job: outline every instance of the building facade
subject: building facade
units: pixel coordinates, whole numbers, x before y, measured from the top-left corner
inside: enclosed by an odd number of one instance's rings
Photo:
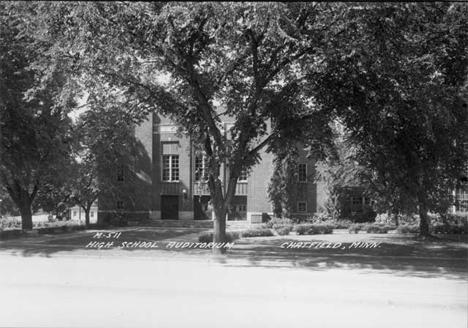
[[[132,153],[131,165],[117,165],[114,173],[107,170],[101,174],[111,175],[115,180],[115,192],[99,197],[99,218],[103,221],[110,221],[116,216],[124,217],[128,220],[140,221],[165,220],[209,220],[213,219],[209,190],[203,179],[205,162],[202,156],[196,154],[195,149],[189,138],[177,133],[175,125],[167,118],[152,113],[145,122],[135,127],[135,148]],[[262,218],[272,215],[272,207],[267,195],[268,186],[273,168],[273,155],[262,151],[261,160],[250,172],[243,172],[237,184],[235,197],[227,220],[242,220],[254,223],[262,222]],[[326,199],[324,189],[313,182],[315,164],[312,159],[308,158],[306,150],[301,150],[299,161],[298,197],[295,215],[310,216],[321,209]],[[224,131],[228,131],[232,123],[225,121]],[[225,181],[226,173],[223,167],[221,178]]]

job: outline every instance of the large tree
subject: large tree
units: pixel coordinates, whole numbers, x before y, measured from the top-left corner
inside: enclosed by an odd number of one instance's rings
[[[290,147],[300,136],[302,130],[311,133],[327,129],[326,118],[302,92],[306,82],[304,68],[313,69],[320,57],[320,50],[328,37],[333,34],[341,15],[342,5],[325,3],[246,3],[196,2],[192,3],[128,2],[41,2],[36,4],[30,30],[38,32],[36,37],[55,41],[50,59],[68,58],[91,93],[102,92],[107,88],[119,89],[128,101],[134,100],[133,112],[144,113],[154,109],[172,119],[184,134],[188,135],[194,143],[202,148],[208,160],[208,184],[215,213],[214,238],[216,242],[225,240],[226,216],[235,192],[237,180],[242,170],[248,170],[260,160],[259,155],[262,148]],[[224,116],[235,122],[233,126],[226,134],[221,123]],[[227,183],[223,185],[221,177],[222,164],[228,169]]]
[[[421,235],[429,235],[428,211],[443,212],[447,210],[452,189],[466,166],[468,153],[466,147],[468,140],[467,82],[468,70],[468,5],[461,3],[403,3],[357,4],[346,13],[344,23],[347,28],[343,30],[340,41],[329,46],[319,74],[311,74],[311,85],[317,101],[324,108],[335,110],[350,133],[350,141],[356,145],[358,162],[370,172],[375,185],[385,189],[385,198],[393,203],[402,211],[417,212],[420,217]]]
[[[0,4],[0,167],[0,181],[20,211],[23,230],[32,229],[32,205],[39,190],[46,184],[56,184],[56,174],[67,160],[69,154],[71,137],[68,132],[68,128],[70,121],[66,114],[74,104],[72,95],[64,96],[61,91],[67,80],[59,66],[50,66],[47,72],[47,77],[33,68],[31,64],[40,54],[36,43],[29,37],[24,34],[22,29],[23,17],[22,13],[10,10],[7,4]]]

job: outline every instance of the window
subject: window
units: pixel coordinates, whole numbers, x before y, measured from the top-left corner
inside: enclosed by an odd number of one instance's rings
[[[237,208],[238,212],[246,212],[246,205],[238,205],[238,210]]]
[[[90,213],[90,217],[94,217],[94,211],[91,211]]]
[[[163,158],[163,181],[179,181],[179,156],[177,155],[164,155]]]
[[[456,211],[461,212],[468,212],[468,184],[460,184],[456,189]]]
[[[205,180],[206,178],[206,174],[205,170],[206,164],[206,157],[204,156],[196,156],[195,159],[195,181]]]
[[[361,206],[363,203],[363,198],[359,196],[353,196],[352,199],[352,205],[355,206]]]
[[[116,203],[116,206],[117,210],[123,210],[124,204],[122,200],[118,200]]]
[[[297,208],[298,212],[306,212],[307,210],[307,203],[305,202],[298,202],[297,204]]]
[[[247,171],[244,169],[243,168],[239,176],[238,181],[243,182],[247,181],[248,177]]]
[[[77,211],[73,211],[73,216],[76,217],[77,215]]]
[[[305,163],[300,163],[298,166],[298,178],[299,182],[307,182],[307,164]]]
[[[117,182],[123,182],[124,180],[124,165],[118,165],[116,171],[116,178]]]

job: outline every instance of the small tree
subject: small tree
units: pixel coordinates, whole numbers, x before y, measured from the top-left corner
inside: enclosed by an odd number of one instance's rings
[[[297,154],[293,154],[289,153],[289,154],[276,155],[273,162],[273,172],[268,187],[268,196],[273,205],[273,211],[276,217],[284,217],[289,218],[291,213],[295,212],[295,207],[297,196]]]

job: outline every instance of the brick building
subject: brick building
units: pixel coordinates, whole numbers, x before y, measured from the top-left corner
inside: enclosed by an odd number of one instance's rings
[[[210,206],[210,197],[208,189],[202,178],[204,164],[203,157],[196,156],[194,148],[189,139],[176,133],[176,126],[167,118],[152,114],[141,124],[135,127],[135,147],[129,164],[118,165],[113,172],[107,168],[102,174],[111,175],[115,182],[117,192],[99,197],[99,219],[107,222],[118,216],[122,216],[130,220],[144,221],[161,220],[212,220],[212,210]],[[265,215],[272,215],[272,207],[266,194],[273,168],[271,155],[263,151],[260,164],[256,165],[251,172],[242,174],[238,182],[236,193],[228,220],[245,220],[253,223],[260,222]],[[299,188],[296,211],[298,215],[312,215],[323,207],[326,197],[323,189],[313,182],[315,166],[313,160],[306,157],[306,151],[302,151],[299,162]],[[231,123],[226,119],[224,131],[228,131]]]

